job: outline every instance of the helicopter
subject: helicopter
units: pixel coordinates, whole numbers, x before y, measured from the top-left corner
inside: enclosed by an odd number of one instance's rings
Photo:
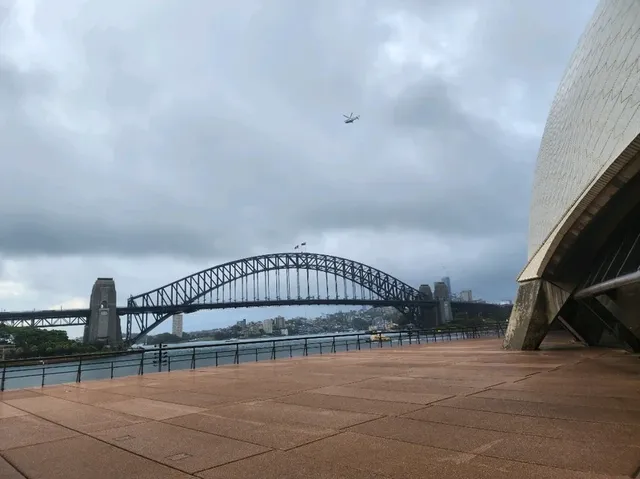
[[[349,116],[345,115],[343,115],[345,118],[344,123],[347,124],[353,123],[354,121],[359,119],[360,115],[353,117],[353,111]]]

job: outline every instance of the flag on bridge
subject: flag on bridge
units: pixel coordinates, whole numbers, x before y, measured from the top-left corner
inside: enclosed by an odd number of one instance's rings
[[[301,246],[306,246],[306,242],[304,242],[299,245]]]
[[[295,249],[299,249],[300,247],[300,245],[297,245],[293,248]]]

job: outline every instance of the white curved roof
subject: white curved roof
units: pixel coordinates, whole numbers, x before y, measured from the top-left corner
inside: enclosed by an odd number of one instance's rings
[[[520,279],[540,275],[554,249],[563,225],[578,203],[640,132],[640,0],[601,0],[575,51],[554,99],[542,139],[536,167],[530,215],[528,255],[529,263]]]

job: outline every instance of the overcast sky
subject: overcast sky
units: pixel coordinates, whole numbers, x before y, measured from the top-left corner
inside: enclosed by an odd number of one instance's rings
[[[469,288],[489,301],[513,298],[516,277],[526,260],[529,196],[537,150],[552,97],[574,47],[595,6],[596,0],[0,0],[0,308],[10,310],[60,306],[86,307],[92,283],[99,276],[114,276],[121,300],[220,262],[263,253],[286,251],[305,240],[310,251],[339,255],[373,265],[415,286],[450,275],[454,291]],[[184,326],[189,330],[212,323],[201,313]],[[342,115],[352,112],[362,115],[358,122],[345,126]],[[215,323],[245,312],[215,314]],[[262,310],[251,315],[270,316],[276,311]]]

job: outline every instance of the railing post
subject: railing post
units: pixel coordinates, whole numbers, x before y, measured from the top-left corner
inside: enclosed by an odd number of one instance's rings
[[[3,392],[5,387],[6,369],[6,362],[3,366],[2,374],[0,380],[0,392]]]
[[[258,362],[258,348],[256,345],[255,352],[255,361]]]
[[[162,343],[159,344],[158,354],[158,372],[162,372],[162,363],[163,359],[162,354]]]
[[[139,368],[138,375],[143,375],[144,373],[144,359],[145,351],[143,350],[141,354],[141,356]]]
[[[349,345],[348,340],[345,340],[346,353],[347,352],[349,352]]]
[[[417,332],[417,342],[419,346],[421,344],[421,340],[420,335],[421,337],[421,332],[419,329]]]
[[[361,349],[360,334],[358,334],[357,337],[357,350],[360,351]]]
[[[413,331],[409,330],[408,335],[409,345],[412,345],[412,332]]]
[[[290,343],[289,350],[290,354],[290,358],[292,358],[292,346]]]
[[[82,357],[79,359],[77,372],[76,377],[76,383],[80,383],[81,382],[82,366]]]
[[[215,366],[218,367],[219,360],[218,356],[218,352],[216,349],[215,354]]]
[[[110,379],[113,379],[114,375],[114,363],[115,362],[111,361],[110,366]]]
[[[169,355],[168,354],[167,359],[168,372],[171,372],[171,356]]]
[[[276,358],[276,348],[275,341],[273,341],[272,344],[271,360],[275,360]]]
[[[194,346],[192,349],[191,368],[191,369],[195,370],[196,366],[196,350]]]
[[[305,338],[303,354],[304,356],[308,356],[308,340],[309,339]]]
[[[239,343],[237,343],[234,357],[234,364],[239,364]]]
[[[43,367],[42,370],[41,387],[44,387],[45,383],[45,371],[46,367]]]
[[[336,353],[336,348],[335,339],[335,335],[332,339],[332,343],[331,350],[332,353]]]
[[[402,346],[403,345],[402,336],[402,331],[399,332],[398,342],[399,346]]]

